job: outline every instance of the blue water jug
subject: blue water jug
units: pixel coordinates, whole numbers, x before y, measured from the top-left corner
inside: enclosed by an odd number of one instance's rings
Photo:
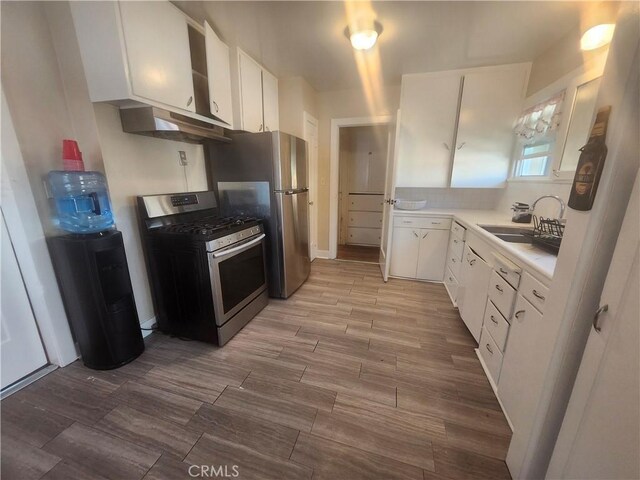
[[[95,233],[109,229],[113,227],[114,221],[108,191],[106,179],[101,173],[93,171],[52,171],[47,175],[57,211],[57,222],[59,227],[69,232],[82,234]]]

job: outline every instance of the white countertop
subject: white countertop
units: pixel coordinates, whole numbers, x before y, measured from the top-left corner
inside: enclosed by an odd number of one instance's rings
[[[532,244],[512,243],[502,240],[483,229],[478,225],[490,225],[532,228],[532,224],[519,224],[511,221],[511,215],[492,210],[432,209],[431,207],[419,210],[406,210],[394,209],[393,216],[435,216],[452,217],[457,221],[487,242],[496,247],[498,251],[511,257],[523,266],[537,273],[548,280],[553,279],[557,256]]]

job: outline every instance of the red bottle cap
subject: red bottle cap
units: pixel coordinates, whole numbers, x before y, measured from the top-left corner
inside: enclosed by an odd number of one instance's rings
[[[82,155],[79,149],[77,142],[75,140],[67,139],[63,139],[63,150],[62,154],[63,160],[64,170],[69,171],[84,171],[84,164],[82,159]]]

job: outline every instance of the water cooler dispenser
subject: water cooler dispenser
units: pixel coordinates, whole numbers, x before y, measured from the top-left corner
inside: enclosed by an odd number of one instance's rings
[[[103,233],[88,235],[79,235],[75,234],[53,237],[48,240],[59,284],[67,313],[85,365],[95,369],[109,369],[121,366],[138,357],[144,349],[121,232],[114,230],[110,230]]]
[[[70,233],[48,238],[48,244],[68,318],[81,353],[84,364],[92,369],[110,369],[119,367],[135,359],[144,351],[144,347],[121,233],[113,228],[113,219],[106,181],[100,172],[85,172],[80,153],[75,142],[66,140],[63,146],[64,170],[49,173],[49,182],[56,208],[56,224],[63,230]]]

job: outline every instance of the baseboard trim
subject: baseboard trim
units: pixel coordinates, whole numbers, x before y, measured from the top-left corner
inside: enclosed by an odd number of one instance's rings
[[[150,319],[140,324],[141,329],[150,329],[154,327],[157,327],[157,322],[155,316]],[[141,330],[143,338],[144,338],[151,334],[153,330]]]
[[[329,250],[317,250],[316,253],[316,258],[326,259],[330,259],[331,258]]]

